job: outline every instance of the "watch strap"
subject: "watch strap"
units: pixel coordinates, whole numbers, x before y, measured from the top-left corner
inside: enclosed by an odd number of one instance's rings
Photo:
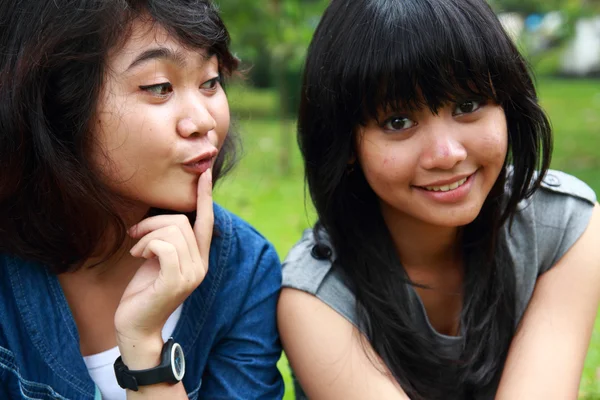
[[[160,383],[177,383],[179,380],[174,376],[171,364],[171,352],[175,341],[171,337],[163,346],[161,353],[161,358],[160,363],[157,367],[141,370],[132,371],[123,363],[121,355],[114,363],[115,376],[120,387],[138,392],[140,386],[145,386]]]

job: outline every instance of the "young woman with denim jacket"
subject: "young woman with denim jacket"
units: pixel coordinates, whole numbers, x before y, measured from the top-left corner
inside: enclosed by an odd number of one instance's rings
[[[0,157],[3,166],[0,181],[0,398],[73,399],[137,399],[148,398],[273,399],[282,397],[283,384],[276,366],[281,351],[276,326],[275,309],[281,281],[280,265],[273,247],[250,226],[212,202],[212,184],[234,165],[235,139],[229,131],[230,117],[223,82],[237,67],[237,59],[229,52],[229,34],[209,0],[179,1],[155,0],[19,0],[0,4],[0,90],[4,95],[0,108]],[[139,378],[150,368],[153,378]]]

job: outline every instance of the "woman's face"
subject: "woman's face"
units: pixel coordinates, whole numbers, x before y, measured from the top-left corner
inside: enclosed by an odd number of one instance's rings
[[[455,227],[466,225],[475,219],[502,169],[507,154],[507,128],[505,115],[502,108],[494,103],[477,100],[467,100],[445,106],[435,115],[428,109],[422,109],[416,112],[404,112],[396,110],[380,115],[381,124],[373,121],[358,131],[356,142],[358,159],[367,181],[380,200],[383,215],[387,223],[410,222],[423,223],[436,226]]]
[[[228,132],[230,119],[227,98],[219,82],[219,67],[217,58],[203,51],[186,49],[162,28],[139,21],[134,23],[131,36],[122,49],[109,56],[108,68],[98,109],[92,158],[104,181],[114,192],[141,207],[154,207],[186,212],[195,210],[197,183],[201,172],[212,166]]]

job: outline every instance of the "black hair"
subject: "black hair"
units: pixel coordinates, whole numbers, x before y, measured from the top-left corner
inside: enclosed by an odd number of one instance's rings
[[[126,225],[114,207],[120,201],[100,180],[90,161],[90,151],[93,140],[91,132],[107,68],[107,54],[123,45],[129,37],[133,21],[144,18],[163,28],[188,48],[205,50],[217,56],[222,79],[229,76],[237,69],[238,61],[229,51],[229,35],[215,8],[209,0],[172,1],[168,0],[19,0],[0,2],[0,90],[4,95],[0,105],[0,158],[3,168],[0,178],[0,250],[43,263],[56,273],[74,269],[98,251],[98,244],[108,228],[113,228],[112,254],[116,253],[126,236]],[[214,182],[234,165],[236,136],[229,132],[213,168]]]
[[[484,0],[332,0],[317,28],[308,52],[303,79],[298,125],[298,140],[304,161],[306,180],[319,220],[314,229],[321,254],[326,231],[336,255],[335,262],[347,276],[357,299],[357,309],[361,324],[366,325],[369,342],[411,399],[449,398],[458,390],[468,397],[497,385],[515,328],[515,272],[503,258],[505,253],[499,238],[501,225],[510,222],[519,202],[534,193],[549,166],[552,144],[550,124],[540,106],[528,66]],[[346,166],[355,154],[355,137],[358,127],[376,119],[381,109],[428,107],[432,112],[466,94],[490,99],[504,108],[508,130],[508,154],[501,172],[476,219],[463,229],[463,251],[465,259],[464,297],[460,323],[463,340],[462,353],[458,360],[448,357],[435,341],[415,329],[409,310],[407,284],[413,284],[403,269],[380,211],[377,196],[369,186],[359,166],[350,174]]]

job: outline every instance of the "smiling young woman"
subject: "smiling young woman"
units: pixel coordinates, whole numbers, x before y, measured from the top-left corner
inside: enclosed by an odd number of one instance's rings
[[[551,127],[539,103],[525,62],[484,0],[332,0],[316,31],[307,54],[298,124],[298,139],[303,157],[308,187],[319,218],[314,228],[305,232],[284,263],[282,294],[278,306],[278,321],[284,349],[297,378],[310,399],[575,399],[600,296],[600,210],[594,193],[586,184],[564,173],[548,170],[552,146]]]
[[[47,2],[25,0],[1,3],[0,62],[0,90],[6,94],[0,107],[0,155],[3,165],[0,184],[0,398],[74,399],[201,398],[282,398],[284,386],[276,365],[281,353],[275,315],[281,280],[280,262],[271,244],[246,223],[212,202],[212,185],[235,164],[235,142],[224,85],[239,61],[229,52],[229,36],[211,1],[58,0]]]

